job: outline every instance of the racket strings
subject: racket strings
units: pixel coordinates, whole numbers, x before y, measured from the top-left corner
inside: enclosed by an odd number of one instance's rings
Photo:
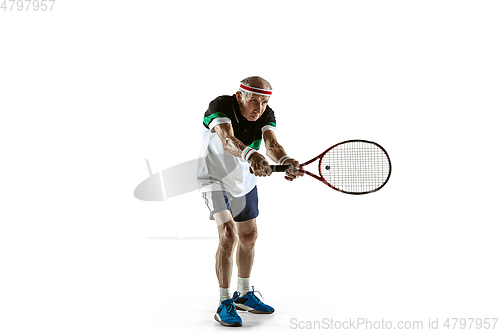
[[[344,192],[353,193],[366,193],[375,191],[385,184],[390,174],[390,162],[385,151],[375,144],[370,142],[356,141],[351,141],[335,146],[326,153],[321,160],[320,165],[320,172],[324,179],[332,186]]]

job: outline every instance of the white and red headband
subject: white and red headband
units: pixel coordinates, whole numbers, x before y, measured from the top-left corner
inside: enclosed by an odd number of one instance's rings
[[[271,96],[272,94],[272,90],[270,90],[258,88],[251,87],[241,83],[239,89],[241,91],[259,95],[266,96]]]

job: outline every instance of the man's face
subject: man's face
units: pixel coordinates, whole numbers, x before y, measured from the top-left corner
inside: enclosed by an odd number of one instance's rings
[[[267,105],[270,98],[269,96],[265,96],[253,94],[249,94],[249,97],[246,99],[243,98],[240,92],[237,92],[237,97],[241,114],[245,118],[249,121],[256,121],[262,115],[265,110]]]

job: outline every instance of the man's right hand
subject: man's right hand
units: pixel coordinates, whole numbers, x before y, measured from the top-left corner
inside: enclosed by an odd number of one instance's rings
[[[264,156],[257,152],[254,152],[248,159],[249,164],[253,171],[254,175],[259,177],[264,176],[270,176],[273,172],[268,162]]]

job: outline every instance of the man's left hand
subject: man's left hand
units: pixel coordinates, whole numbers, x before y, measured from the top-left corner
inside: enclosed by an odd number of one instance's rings
[[[286,171],[285,179],[292,181],[295,179],[304,175],[304,172],[300,166],[300,164],[297,160],[290,158],[285,160],[283,164],[286,165],[293,165],[294,167],[293,169],[291,168]]]

